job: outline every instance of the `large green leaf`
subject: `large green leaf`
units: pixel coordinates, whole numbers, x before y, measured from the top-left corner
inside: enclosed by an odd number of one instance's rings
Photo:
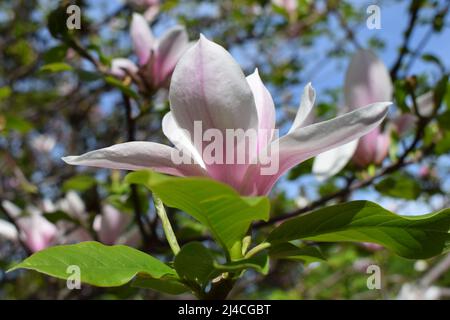
[[[67,279],[72,275],[68,270],[68,266],[79,266],[81,282],[102,287],[107,287],[120,286],[128,282],[138,274],[144,274],[157,279],[167,275],[176,277],[176,272],[171,268],[162,262],[147,254],[133,248],[121,245],[111,246],[106,246],[97,242],[83,242],[78,244],[70,245],[55,246],[36,253],[11,269],[10,271],[22,268],[33,270],[61,279]]]
[[[200,222],[208,227],[215,238],[221,245],[230,250],[238,244],[245,235],[252,221],[257,220],[268,220],[270,204],[266,197],[242,197],[231,187],[211,179],[200,177],[187,177],[183,178],[167,176],[150,171],[140,171],[131,173],[126,177],[126,181],[130,183],[143,184],[156,193],[167,206],[180,209],[191,215]]]
[[[354,201],[348,203],[331,206],[288,220],[272,231],[267,240],[272,243],[280,243],[298,239],[304,239],[316,241],[352,241],[377,243],[386,247],[399,255],[407,258],[418,259],[428,258],[437,255],[450,249],[450,208],[438,212],[420,216],[399,216],[374,203],[366,201]]]

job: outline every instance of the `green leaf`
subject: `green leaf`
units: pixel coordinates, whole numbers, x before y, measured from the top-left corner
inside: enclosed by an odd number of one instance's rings
[[[12,91],[10,87],[8,86],[2,86],[4,87],[0,87],[0,100],[3,100],[7,98],[11,95]]]
[[[94,186],[96,182],[95,178],[92,177],[87,175],[80,175],[73,177],[64,182],[63,187],[63,191],[74,190],[81,191],[85,191],[89,189]]]
[[[405,173],[398,172],[390,176],[385,178],[375,185],[375,189],[379,192],[385,195],[393,197],[414,200],[412,199],[417,199],[421,192],[421,187],[415,179]]]
[[[10,114],[6,114],[5,117],[6,123],[5,127],[7,130],[11,130],[19,132],[24,134],[30,131],[33,127],[31,123],[24,119],[15,115]]]
[[[199,242],[192,242],[183,246],[175,258],[174,265],[179,277],[185,280],[198,283],[203,287],[208,283],[208,281],[216,277],[221,273],[214,268],[214,258],[211,252]]]
[[[142,288],[147,289],[151,289],[173,295],[178,295],[190,291],[190,289],[176,279],[163,277],[164,278],[157,279],[149,277],[138,275],[131,284],[134,287]]]
[[[120,286],[127,283],[138,274],[144,274],[157,279],[167,275],[176,276],[175,271],[167,265],[151,256],[133,248],[121,245],[111,246],[106,246],[97,242],[83,242],[78,244],[57,246],[49,248],[34,254],[8,271],[9,272],[21,268],[33,270],[61,279],[66,279],[73,274],[67,271],[69,266],[78,266],[80,270],[81,282],[102,287],[109,287]]]
[[[269,256],[276,259],[299,260],[309,263],[313,262],[322,261],[326,260],[319,248],[313,246],[309,246],[299,247],[291,243],[288,242],[284,243],[280,243],[270,247],[269,252]]]
[[[73,69],[72,66],[71,66],[66,63],[60,62],[57,62],[53,63],[47,64],[41,67],[39,71],[42,72],[46,72],[55,73],[60,72],[69,71]]]
[[[424,259],[432,257],[450,250],[450,208],[438,212],[420,216],[399,216],[374,203],[367,201],[354,201],[347,203],[326,207],[289,220],[285,222],[271,232],[267,241],[274,244],[300,239],[329,242],[342,241],[373,242],[384,246],[397,254],[406,258],[417,259]]]
[[[241,197],[234,189],[229,186],[208,178],[198,177],[172,177],[160,174],[150,171],[141,171],[128,174],[125,180],[129,183],[143,184],[159,196],[165,205],[183,210],[209,228],[215,239],[225,248],[229,250],[238,245],[245,235],[252,221],[257,220],[267,220],[269,216],[270,203],[266,197]]]

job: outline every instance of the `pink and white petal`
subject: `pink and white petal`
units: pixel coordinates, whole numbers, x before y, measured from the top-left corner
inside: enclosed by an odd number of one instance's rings
[[[112,169],[133,170],[152,169],[159,172],[179,176],[202,176],[207,174],[199,165],[193,164],[177,164],[172,161],[173,154],[178,154],[178,150],[168,146],[152,142],[138,141],[134,141],[115,145],[105,148],[92,151],[79,156],[71,156],[63,157],[62,160],[71,165],[79,165],[104,168]]]
[[[195,121],[201,121],[203,130],[217,129],[225,133],[225,129],[256,129],[258,125],[258,117],[252,92],[240,67],[231,55],[222,47],[210,41],[201,35],[200,40],[183,55],[176,66],[172,77],[169,96],[171,108],[174,117],[181,128],[187,129],[193,137]]]
[[[241,194],[253,195],[257,194],[262,195],[269,193],[276,181],[288,170],[294,166],[308,159],[328,150],[338,147],[351,141],[357,139],[371,131],[381,123],[387,114],[390,102],[385,102],[381,103],[377,103],[364,107],[330,120],[314,124],[306,127],[300,128],[271,143],[268,153],[273,156],[277,156],[277,149],[278,153],[279,168],[275,174],[267,175],[261,175],[261,165],[253,165],[247,170],[241,190]]]
[[[379,59],[369,50],[360,50],[354,55],[348,68],[345,80],[344,92],[346,104],[352,109],[358,108],[372,103],[391,100],[393,91],[393,87],[391,78],[387,69],[383,62]]]
[[[102,209],[102,214],[100,222],[100,228],[98,231],[99,240],[103,243],[108,245],[112,245],[116,243],[122,233],[131,221],[131,216],[127,214],[122,213],[112,206],[110,205],[104,205]]]
[[[309,82],[305,87],[302,95],[300,105],[293,123],[288,133],[289,133],[305,125],[305,120],[306,120],[310,114],[312,109],[314,105],[316,94],[314,89]]]
[[[133,45],[134,50],[137,56],[140,65],[145,65],[149,59],[151,51],[155,49],[155,40],[150,28],[147,22],[143,16],[137,13],[133,13],[130,29],[130,34]]]
[[[182,56],[174,70],[171,81],[169,97],[173,117],[182,129],[188,130],[193,141],[194,133],[194,126],[200,124],[202,129],[197,134],[202,136],[206,131],[219,133],[223,139],[226,135],[227,130],[241,129],[245,132],[256,133],[258,126],[258,116],[253,95],[251,90],[240,67],[230,54],[222,47],[201,36],[199,41]],[[202,156],[210,176],[216,179],[234,186],[239,184],[246,166],[238,164],[225,164],[227,161],[225,151],[212,159],[204,159],[202,150]],[[239,147],[244,139],[236,139],[234,146],[235,155],[243,151]],[[248,148],[256,153],[257,148],[255,139]],[[200,151],[209,144],[203,141],[203,145],[195,147]],[[220,150],[227,150],[224,144]]]
[[[376,155],[377,149],[378,138],[380,134],[380,128],[376,127],[371,132],[364,136],[360,138],[357,148],[353,157],[353,162],[357,165],[361,167],[365,167],[372,163],[374,163]]]
[[[383,133],[378,136],[377,145],[374,162],[378,165],[382,163],[383,161],[387,156],[389,152],[389,148],[391,140],[390,138],[390,134],[388,133]]]
[[[358,144],[358,139],[356,139],[339,147],[329,150],[323,153],[318,154],[315,158],[313,164],[312,172],[316,177],[318,181],[323,181],[333,176],[342,170],[352,158]]]
[[[116,58],[112,60],[111,65],[111,73],[116,76],[120,78],[122,78],[126,76],[128,72],[132,74],[137,73],[139,69],[135,64],[135,63],[128,59],[124,58]]]
[[[255,69],[254,73],[250,75],[246,78],[249,85],[252,91],[254,98],[257,112],[258,116],[258,150],[262,150],[266,145],[272,141],[274,131],[275,127],[275,108],[273,100],[271,95],[267,88],[264,85],[259,75],[258,69]]]
[[[51,245],[57,234],[57,229],[55,225],[51,223],[39,214],[31,214],[30,216],[24,217],[17,220],[17,223],[21,231],[21,235],[24,241],[27,246],[32,252],[36,252],[46,248]]]
[[[206,168],[202,158],[200,154],[191,141],[189,134],[186,130],[181,129],[173,117],[170,111],[163,117],[162,124],[162,130],[164,134],[174,145],[177,149],[187,153],[191,158],[195,160],[195,163],[199,164],[202,168]]]
[[[167,31],[160,40],[155,54],[154,71],[154,75],[158,79],[155,79],[156,83],[161,84],[165,82],[171,75],[178,61],[188,48],[189,44],[188,35],[184,27],[180,26],[175,26]]]

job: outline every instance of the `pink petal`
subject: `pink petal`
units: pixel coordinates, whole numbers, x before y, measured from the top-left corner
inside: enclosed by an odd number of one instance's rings
[[[155,78],[155,85],[160,86],[168,80],[172,73],[178,61],[188,48],[189,43],[187,33],[184,27],[176,26],[166,32],[160,40],[155,55],[153,74]]]
[[[56,226],[51,223],[39,214],[34,213],[29,216],[18,219],[17,223],[20,227],[24,242],[27,246],[32,252],[36,252],[46,248],[51,245],[57,234]]]
[[[365,50],[361,50],[356,53],[352,59],[346,75],[344,89],[345,99],[347,106],[353,109],[377,102],[384,101],[388,101],[392,99],[393,85],[388,70],[381,60],[378,59],[371,51]]]
[[[245,131],[252,129],[255,134],[258,126],[258,117],[253,95],[242,71],[237,63],[225,49],[201,36],[200,40],[184,54],[178,63],[172,76],[169,96],[173,117],[182,129],[188,130],[193,142],[195,121],[201,124],[201,136],[207,130],[211,133],[218,132],[225,138],[227,129],[241,129]],[[205,151],[202,157],[206,165],[209,175],[216,179],[234,186],[239,184],[245,165],[225,164],[227,161],[225,152],[217,155],[215,159],[205,159],[206,149],[202,147],[212,144],[214,137],[212,141],[204,143],[200,146],[196,145],[197,149]],[[238,146],[242,141],[237,141],[233,149],[238,150]],[[256,140],[255,145],[250,148],[256,152]],[[226,146],[222,146],[220,150],[225,150]]]
[[[151,142],[135,141],[115,145],[105,148],[89,152],[79,156],[68,156],[61,159],[67,163],[74,165],[80,165],[112,169],[131,170],[153,169],[156,171],[178,176],[201,176],[207,174],[199,165],[193,164],[177,164],[172,161],[173,154],[178,154],[177,150],[168,146]]]
[[[357,148],[353,157],[353,162],[359,166],[364,167],[374,162],[377,150],[378,137],[380,134],[380,129],[377,127],[369,133],[361,138],[359,141]]]
[[[147,22],[143,16],[137,13],[133,13],[132,20],[130,28],[130,33],[134,49],[138,59],[140,65],[145,65],[149,59],[151,52],[154,48],[155,44],[155,40]]]
[[[275,128],[275,110],[274,103],[272,97],[270,93],[264,85],[260,77],[257,68],[252,75],[247,76],[247,81],[252,91],[255,101],[258,117],[258,150],[262,150],[266,145],[272,141],[273,135],[273,131]]]
[[[131,221],[131,215],[122,213],[112,206],[110,205],[104,205],[102,209],[102,216],[100,216],[100,228],[98,232],[99,240],[103,243],[109,245],[114,245],[122,233]]]

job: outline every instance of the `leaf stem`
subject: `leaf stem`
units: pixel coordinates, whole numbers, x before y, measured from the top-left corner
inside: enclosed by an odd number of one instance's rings
[[[245,258],[249,258],[253,256],[261,251],[270,247],[271,245],[271,243],[267,242],[263,242],[261,243],[250,250],[249,250],[245,256]]]
[[[170,247],[175,255],[177,255],[180,250],[180,247],[174,233],[163,204],[161,200],[157,195],[153,193],[153,197],[156,211],[158,215],[162,222],[162,225],[165,235]]]

